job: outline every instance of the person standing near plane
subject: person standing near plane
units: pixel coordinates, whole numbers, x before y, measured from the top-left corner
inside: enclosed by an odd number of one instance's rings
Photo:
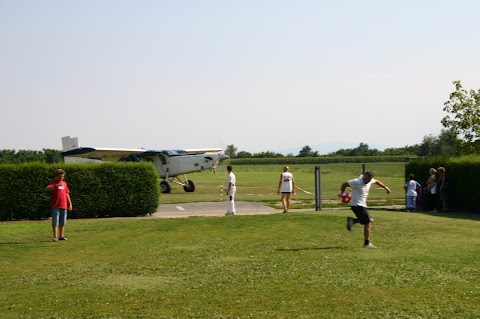
[[[290,200],[290,196],[291,194],[295,195],[295,180],[293,174],[289,172],[289,168],[290,167],[286,166],[283,168],[283,172],[280,176],[280,178],[278,188],[278,194],[282,193],[282,204],[284,208],[284,209],[283,213],[287,213],[289,209],[291,203]]]
[[[227,211],[225,215],[235,215],[236,210],[235,209],[235,204],[234,199],[236,191],[236,177],[234,173],[233,172],[232,166],[228,165],[227,168],[228,175],[226,187],[227,203]]]
[[[51,198],[50,205],[52,217],[53,241],[57,242],[59,240],[68,240],[65,236],[65,228],[67,217],[67,210],[72,210],[72,202],[70,196],[70,191],[66,182],[64,181],[65,171],[61,169],[58,169],[55,171],[56,179],[51,181],[47,186],[45,190],[51,192]]]

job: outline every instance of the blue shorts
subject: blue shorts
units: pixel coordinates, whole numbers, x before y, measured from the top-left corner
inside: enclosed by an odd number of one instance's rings
[[[52,226],[57,227],[55,226],[61,225],[59,226],[64,226],[66,225],[67,215],[67,210],[65,209],[55,208],[51,208],[52,218]]]
[[[351,206],[352,211],[354,212],[360,223],[360,224],[365,225],[371,223],[371,218],[368,211],[366,207],[360,206]]]

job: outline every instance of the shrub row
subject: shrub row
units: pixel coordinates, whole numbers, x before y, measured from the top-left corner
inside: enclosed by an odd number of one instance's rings
[[[429,169],[434,168],[436,169],[441,166],[445,167],[446,171],[446,179],[448,183],[448,194],[449,198],[448,203],[449,208],[453,208],[463,210],[467,210],[480,211],[480,203],[474,193],[476,190],[478,180],[480,180],[480,156],[464,156],[456,158],[426,158],[414,160],[406,164],[406,176],[411,173],[415,174],[415,179],[423,185],[424,187],[429,176]]]
[[[283,165],[318,164],[341,163],[366,163],[389,162],[408,162],[412,158],[403,156],[338,156],[334,157],[324,156],[320,157],[293,157],[271,158],[253,158],[231,159],[230,162],[233,165]]]
[[[37,163],[15,165],[11,164],[0,165],[0,220],[37,219],[45,219],[50,217],[49,205],[50,201],[50,193],[45,191],[45,187],[54,177],[54,169],[61,168],[66,171],[65,180],[69,184],[73,206],[73,211],[69,213],[69,218],[111,217],[142,215],[155,212],[158,206],[160,192],[158,175],[153,165],[148,163],[115,163],[93,164],[65,164],[57,165]]]

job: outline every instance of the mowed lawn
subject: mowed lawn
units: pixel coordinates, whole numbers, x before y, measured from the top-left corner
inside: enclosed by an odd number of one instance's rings
[[[252,216],[198,217],[172,219],[138,218],[91,220],[69,220],[67,227],[68,242],[51,242],[51,227],[48,221],[0,222],[0,318],[315,318],[480,318],[480,215],[466,213],[430,214],[382,211],[371,211],[375,221],[372,240],[379,249],[366,249],[362,247],[363,228],[357,226],[349,233],[345,227],[345,220],[351,213],[346,209]]]
[[[236,176],[236,184],[237,188],[236,201],[246,201],[261,202],[267,205],[280,209],[279,195],[277,193],[279,178],[282,171],[282,165],[233,165],[233,170]],[[161,194],[160,203],[165,204],[192,202],[208,202],[221,200],[222,189],[225,185],[227,176],[226,167],[229,163],[224,163],[213,174],[210,170],[188,175],[188,179],[193,180],[197,186],[194,193],[186,193],[181,186],[172,183],[172,192],[168,194]],[[369,198],[369,206],[396,205],[405,204],[405,192],[403,188],[405,181],[405,162],[394,162],[392,163],[369,163],[365,165],[365,170],[372,170],[376,173],[376,177],[391,188],[392,192],[388,197],[384,190],[373,185]],[[322,207],[336,207],[341,205],[337,195],[343,182],[357,177],[362,173],[363,165],[359,163],[339,163],[335,164],[320,164],[321,193]],[[315,208],[315,165],[307,164],[291,165],[290,170],[294,175],[298,187],[292,208]]]

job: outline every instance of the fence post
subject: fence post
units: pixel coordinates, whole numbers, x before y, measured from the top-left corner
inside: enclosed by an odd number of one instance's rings
[[[315,167],[315,195],[316,211],[317,211],[321,210],[322,206],[321,201],[321,183],[320,170],[320,166],[318,165],[316,166]]]

